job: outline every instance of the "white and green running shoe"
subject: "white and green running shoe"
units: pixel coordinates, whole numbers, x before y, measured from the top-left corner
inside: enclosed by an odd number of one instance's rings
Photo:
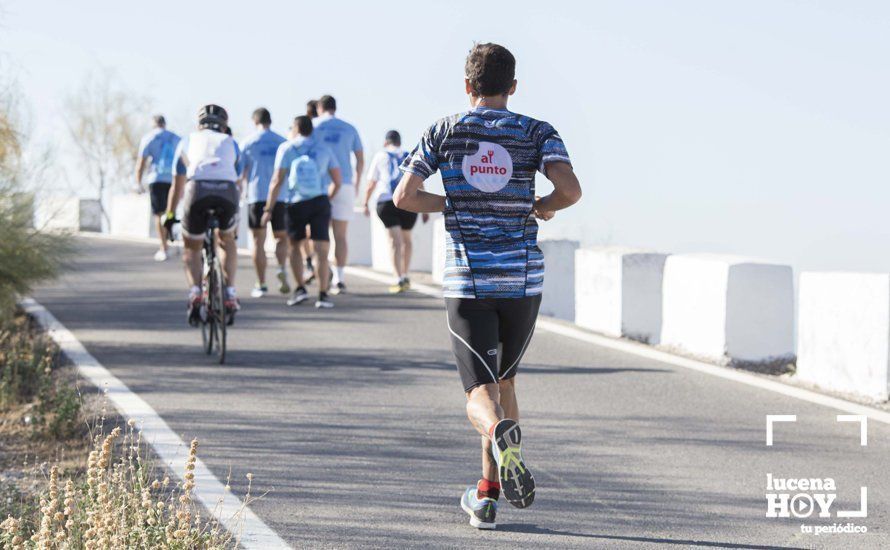
[[[521,451],[521,431],[519,426],[513,419],[503,419],[495,427],[492,440],[492,454],[497,464],[502,493],[508,502],[518,508],[525,508],[533,504],[535,493],[535,482],[531,473],[522,460]]]
[[[280,294],[288,294],[290,291],[290,287],[285,269],[279,269],[276,276],[280,284],[279,289]]]
[[[477,498],[477,487],[469,487],[463,494],[461,500],[461,507],[470,517],[470,525],[479,529],[486,529],[490,530],[496,528],[496,523],[497,501],[490,498]]]

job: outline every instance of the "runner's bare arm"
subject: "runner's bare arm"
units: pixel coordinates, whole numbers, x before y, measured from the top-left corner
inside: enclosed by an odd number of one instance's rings
[[[378,183],[376,179],[368,179],[365,197],[363,202],[364,212],[367,217],[370,215],[369,203],[374,190],[377,184]]]
[[[554,184],[554,191],[548,195],[540,198],[535,201],[534,211],[536,216],[544,220],[551,219],[556,211],[567,208],[578,202],[582,195],[580,184],[570,164],[566,162],[553,162],[546,165],[546,177]]]
[[[145,188],[142,182],[143,175],[145,164],[145,157],[140,156],[137,161],[136,170],[136,179],[137,187],[140,193],[145,193]]]
[[[271,219],[272,212],[271,210],[277,201],[277,197],[279,196],[279,191],[286,177],[286,169],[280,169],[273,173],[268,195],[266,199],[266,204],[261,221],[263,228]]]
[[[342,178],[340,169],[336,167],[332,167],[328,170],[331,178],[331,182],[329,186],[328,193],[329,199],[332,199],[339,191],[341,187],[342,182]]]
[[[355,151],[354,152],[356,162],[355,167],[355,192],[358,196],[360,184],[361,178],[364,168],[364,155],[363,150]]]
[[[432,193],[423,190],[423,179],[417,175],[412,173],[406,173],[400,181],[393,195],[394,202],[397,207],[408,211],[420,213],[441,212],[445,210],[446,199],[445,196]]]
[[[171,189],[168,198],[167,212],[175,212],[182,193],[182,191],[186,181],[186,176],[182,175],[175,175],[172,188]]]

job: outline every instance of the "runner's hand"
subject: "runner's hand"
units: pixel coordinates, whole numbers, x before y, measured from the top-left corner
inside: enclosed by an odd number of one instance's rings
[[[364,211],[363,209],[364,214],[366,217],[370,217],[370,210],[368,205],[366,203],[364,206]]]
[[[542,198],[536,195],[533,211],[535,217],[543,221],[548,221],[554,217],[555,211],[542,210],[541,206]]]
[[[429,213],[424,213],[421,215],[422,221],[424,224],[428,222],[430,218],[430,217]]]
[[[266,227],[269,222],[271,221],[272,213],[269,211],[264,211],[263,215],[261,218],[261,227]]]

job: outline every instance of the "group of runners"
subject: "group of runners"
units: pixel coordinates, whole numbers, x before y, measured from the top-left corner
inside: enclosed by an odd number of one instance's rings
[[[544,258],[537,244],[537,220],[546,220],[580,200],[581,189],[561,137],[550,124],[509,111],[506,104],[516,90],[515,58],[503,45],[475,44],[465,62],[465,88],[471,110],[442,118],[427,128],[410,154],[401,149],[401,136],[395,130],[385,134],[384,147],[370,162],[363,202],[366,215],[373,207],[391,235],[393,266],[398,278],[390,292],[409,290],[410,232],[419,215],[443,212],[446,232],[446,257],[443,286],[448,330],[466,398],[467,417],[481,436],[482,476],[459,500],[475,528],[494,529],[500,495],[519,509],[533,504],[536,483],[522,456],[515,377],[534,330],[543,288]],[[252,113],[257,132],[238,146],[228,130],[228,113],[219,105],[205,105],[198,113],[198,129],[180,140],[165,128],[164,117],[155,117],[156,128],[142,140],[137,171],[140,186],[146,168],[161,244],[155,259],[167,259],[166,236],[181,198],[184,203],[182,222],[190,323],[201,306],[201,250],[211,208],[219,220],[220,248],[228,284],[226,306],[236,312],[240,306],[233,284],[237,265],[235,237],[242,188],[248,204],[257,280],[252,296],[267,294],[265,244],[269,224],[276,244],[278,290],[288,295],[289,306],[308,300],[306,286],[313,277],[320,287],[316,307],[332,307],[328,293],[345,292],[343,269],[347,261],[346,236],[364,169],[363,147],[354,127],[336,116],[336,101],[330,95],[308,103],[306,114],[295,117],[287,138],[272,132],[270,111],[261,108]],[[445,192],[444,196],[424,190],[424,180],[440,170]],[[543,173],[555,189],[542,198],[535,194],[535,172]],[[335,262],[329,284],[329,234],[333,234]],[[285,264],[289,261],[295,288],[292,293]]]

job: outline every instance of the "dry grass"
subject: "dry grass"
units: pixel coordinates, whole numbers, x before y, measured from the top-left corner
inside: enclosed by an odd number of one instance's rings
[[[106,435],[96,435],[93,439],[85,474],[65,478],[57,466],[51,468],[37,509],[29,516],[8,518],[0,524],[0,546],[13,549],[67,549],[72,548],[97,549],[142,548],[185,549],[235,548],[238,541],[213,519],[202,518],[200,506],[193,501],[194,473],[198,444],[197,440],[193,440],[184,467],[183,483],[172,483],[169,478],[157,476],[135,423],[131,421],[124,430],[117,426]]]

